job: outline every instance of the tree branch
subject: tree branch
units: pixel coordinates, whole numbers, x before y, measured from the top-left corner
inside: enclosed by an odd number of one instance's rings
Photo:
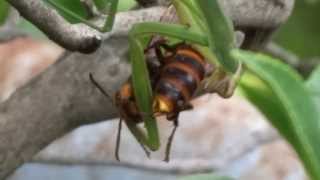
[[[17,9],[22,16],[31,22],[47,35],[49,38],[63,47],[72,51],[78,51],[86,53],[92,52],[98,48],[101,42],[101,39],[98,32],[84,25],[77,24],[73,25],[69,23],[54,10],[46,6],[42,0],[26,0],[28,1],[20,0],[7,0],[11,5]]]
[[[144,7],[148,7],[157,5],[157,0],[136,0],[136,1],[140,6]]]
[[[70,54],[69,52],[45,72],[28,84],[20,89],[7,101],[0,105],[0,180],[5,177],[21,164],[29,160],[32,156],[51,142],[65,133],[81,125],[100,121],[106,119],[116,117],[117,113],[109,99],[107,99],[93,86],[89,80],[89,73],[92,72],[102,85],[107,85],[106,88],[109,92],[114,92],[127,77],[129,74],[129,70],[128,66],[125,62],[126,38],[112,38],[108,40],[111,45],[107,45],[102,49],[91,55],[83,55],[76,53]]]
[[[10,98],[2,104],[0,104],[0,179],[4,178],[20,165],[28,160],[35,154],[51,142],[72,129],[84,124],[97,122],[105,119],[109,119],[117,116],[117,112],[110,101],[103,96],[92,84],[89,80],[89,72],[93,73],[97,80],[103,85],[107,85],[106,89],[110,92],[116,91],[121,84],[126,80],[129,75],[130,68],[126,62],[128,45],[127,38],[127,34],[120,33],[128,30],[135,21],[142,21],[155,20],[155,16],[151,16],[145,17],[148,13],[158,11],[154,14],[161,12],[161,8],[153,8],[146,10],[142,10],[138,12],[131,12],[121,15],[127,20],[123,22],[117,21],[115,28],[115,32],[111,32],[108,38],[106,37],[103,47],[98,49],[94,54],[87,55],[76,53],[67,53],[45,72],[28,84],[20,89]],[[129,18],[131,14],[137,15],[141,18]]]
[[[297,67],[299,65],[299,61],[300,61],[297,55],[294,54],[288,50],[285,49],[277,44],[273,42],[269,42],[262,50],[265,52],[274,56],[277,58],[279,58],[286,63],[293,67]]]
[[[99,161],[92,161],[88,160],[84,161],[80,161],[67,159],[60,159],[50,160],[48,161],[40,159],[35,160],[31,162],[52,165],[59,165],[70,166],[74,165],[81,166],[103,166],[108,167],[106,166],[121,167],[135,169],[151,172],[180,175],[187,175],[201,173],[211,173],[215,171],[217,169],[211,162],[207,161],[197,161],[199,162],[181,164],[181,163],[168,164],[168,163],[151,160],[150,161],[149,163],[145,164],[129,162],[123,162]]]
[[[306,78],[310,75],[310,74],[320,63],[320,62],[319,58],[308,59],[306,60],[302,60],[295,54],[277,44],[273,42],[269,42],[262,50],[262,51],[275,57],[278,58],[285,63],[286,63],[297,70],[300,74]]]

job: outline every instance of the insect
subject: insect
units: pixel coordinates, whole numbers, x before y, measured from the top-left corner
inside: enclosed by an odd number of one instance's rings
[[[190,108],[189,102],[197,88],[206,87],[211,87],[211,84],[217,80],[216,76],[219,69],[227,74],[233,74],[238,68],[240,63],[231,56],[229,51],[233,48],[234,40],[232,28],[223,14],[216,0],[172,0],[171,2],[175,10],[178,17],[178,23],[172,24],[161,22],[147,22],[135,24],[128,34],[129,48],[129,58],[131,63],[132,71],[131,80],[120,89],[118,95],[115,96],[116,102],[120,110],[120,116],[127,120],[124,121],[133,135],[142,146],[147,148],[152,151],[158,150],[160,146],[159,134],[157,124],[155,117],[159,115],[167,115],[167,118],[177,123],[176,119],[182,110]],[[144,51],[148,44],[153,38],[155,34],[167,39],[167,43],[156,43],[153,48],[156,50],[157,58],[160,62],[159,71],[154,71],[148,67]],[[182,74],[177,72],[186,66],[187,62],[178,62],[182,55],[192,59],[199,63],[199,67],[204,67],[202,60],[210,64],[215,68],[215,72],[204,80],[205,75],[194,65],[187,71],[188,76],[176,77]],[[80,18],[84,23],[102,32],[110,30],[114,21],[114,17],[118,0],[106,0],[107,4],[106,9],[110,11],[104,26],[102,28]],[[175,42],[185,42],[176,46],[169,46]],[[137,126],[140,121],[144,123],[144,128]],[[209,86],[203,86],[201,82],[208,82]],[[170,149],[171,144],[170,139],[166,149]],[[185,45],[191,45],[188,49]],[[178,84],[173,86],[172,82]],[[177,102],[172,100],[177,98]],[[51,2],[54,7],[56,5]]]
[[[165,161],[169,161],[170,151],[174,135],[178,126],[178,118],[181,111],[187,110],[193,108],[190,102],[197,88],[199,87],[200,83],[204,78],[206,74],[209,74],[209,68],[210,64],[207,63],[202,55],[190,45],[183,43],[179,43],[173,46],[170,46],[162,42],[154,44],[157,57],[160,62],[160,69],[156,81],[153,86],[154,95],[153,104],[153,110],[155,114],[165,114],[168,120],[174,122],[174,128],[168,140],[166,151]],[[165,48],[165,54],[162,53],[161,48]]]
[[[159,96],[162,89],[160,84],[166,84],[161,80],[164,76],[161,72],[157,73],[159,77],[154,85],[150,80],[154,76],[149,74],[144,55],[144,49],[146,46],[145,39],[150,38],[153,34],[157,34],[168,37],[172,39],[185,41],[190,44],[212,65],[216,65],[216,69],[223,69],[225,73],[234,74],[241,64],[234,57],[238,57],[230,55],[230,51],[234,48],[234,44],[232,28],[223,14],[216,0],[172,0],[172,3],[176,10],[179,17],[179,24],[149,23],[136,24],[129,33],[130,53],[130,58],[132,66],[132,80],[124,85],[116,96],[117,101],[123,115],[134,120],[132,121],[126,120],[127,125],[132,133],[139,142],[151,150],[157,150],[160,146],[156,121],[154,112],[167,114],[169,119],[176,119],[179,112],[188,105],[186,100],[175,103],[164,98],[173,93],[164,93],[164,96]],[[102,28],[98,27],[86,21],[84,23],[103,32],[111,29],[113,23],[115,11],[118,0],[107,0],[104,2],[111,2],[109,19]],[[308,160],[309,153],[314,151],[308,146],[308,152],[298,151],[302,157],[307,157],[306,163],[307,167],[317,166],[317,162]],[[268,74],[263,77],[273,85],[269,87],[276,87],[276,91],[281,91],[281,86]],[[137,126],[136,120],[140,122],[142,118],[146,132],[141,131]],[[206,87],[211,87],[212,82],[217,78],[215,72],[208,78],[209,85]],[[184,94],[181,88],[178,94],[186,99],[191,95],[191,90]],[[257,60],[262,57],[259,55],[253,58],[255,67],[259,64]],[[164,62],[161,70],[165,71],[166,67],[170,67],[170,63]],[[176,59],[172,54],[170,55],[174,57],[167,56],[161,60]],[[272,69],[271,73],[277,73],[275,66],[268,66]],[[310,171],[311,176],[317,172],[316,167]],[[244,59],[250,58],[250,55],[241,57]],[[269,64],[268,63],[260,64],[264,66]],[[168,85],[163,89],[169,89]],[[179,99],[177,95],[173,97]],[[257,68],[258,70],[264,68]],[[98,0],[93,1],[98,2]]]
[[[238,62],[231,57],[228,50],[234,42],[232,35],[228,34],[231,30],[216,1],[208,0],[203,0],[199,1],[193,0],[173,0],[172,3],[178,15],[179,24],[160,23],[156,22],[140,23],[133,26],[128,35],[129,39],[130,49],[129,53],[132,67],[132,85],[136,102],[140,112],[146,115],[142,116],[145,127],[145,132],[138,130],[133,134],[139,142],[148,148],[153,151],[158,150],[160,146],[158,130],[156,121],[154,117],[159,114],[166,114],[168,119],[172,119],[177,124],[175,120],[181,111],[188,108],[188,104],[189,100],[174,104],[171,100],[161,99],[159,95],[160,87],[151,83],[150,78],[153,79],[149,74],[145,58],[144,49],[147,45],[145,39],[149,37],[151,40],[155,34],[167,38],[168,43],[159,43],[154,46],[162,71],[169,70],[165,67],[171,67],[170,59],[174,59],[176,53],[181,46],[166,46],[177,40],[183,41],[192,46],[191,54],[198,54],[193,52],[198,52],[203,58],[197,57],[196,60],[203,59],[209,64],[218,69],[223,65],[229,72],[234,72],[239,66]],[[219,26],[209,26],[211,17],[207,15],[210,12],[217,12],[216,16],[220,18],[219,28],[217,29],[223,29],[223,34],[218,30],[215,31],[211,29]],[[221,42],[217,42],[213,43],[207,35],[209,30],[215,32],[212,34],[219,34]],[[165,160],[167,160],[174,132],[177,126],[176,125],[167,143],[166,152],[166,156]],[[161,78],[166,76],[160,72],[155,84],[160,84]],[[201,82],[205,82],[200,78],[199,83],[196,87],[202,88]],[[213,53],[218,49],[222,51],[217,56]],[[185,91],[185,97],[192,96],[190,92]],[[211,74],[207,79],[213,79],[212,83],[215,78]],[[220,59],[224,63],[218,63],[216,59]],[[179,92],[181,92],[179,95],[183,94],[182,87]],[[207,5],[210,9],[202,8]],[[222,46],[227,46],[224,50]],[[225,24],[220,24],[222,21]],[[230,36],[227,38],[223,36]]]
[[[180,111],[191,108],[191,105],[189,103],[200,83],[204,79],[206,72],[206,67],[208,67],[208,63],[207,63],[202,55],[190,45],[184,43],[180,43],[173,46],[170,46],[162,42],[156,43],[155,48],[158,59],[160,62],[160,68],[154,89],[154,93],[153,110],[157,113],[166,114],[168,120],[175,120],[177,117]],[[161,48],[165,48],[165,54],[162,53]]]
[[[183,42],[171,46],[160,40],[161,41],[156,42],[150,47],[148,49],[154,48],[156,53],[157,58],[160,64],[155,66],[149,63],[148,69],[151,81],[152,90],[154,94],[153,101],[153,116],[165,115],[169,121],[173,121],[174,127],[167,143],[165,157],[164,161],[169,161],[170,152],[172,141],[178,125],[178,117],[180,112],[184,110],[192,109],[190,101],[199,85],[204,78],[206,73],[206,70],[209,65],[201,54],[190,45]],[[141,123],[144,113],[140,112],[136,103],[133,90],[132,84],[130,80],[127,80],[115,94],[114,99],[115,104],[118,108],[121,119],[119,123],[115,155],[117,160],[119,160],[119,149],[121,125],[121,121],[124,120],[126,124],[136,124]],[[101,92],[107,96],[109,96],[96,81],[91,74],[90,76],[91,81],[99,88]],[[148,157],[150,154],[144,146],[142,142],[140,143]],[[134,133],[136,130],[130,130]]]

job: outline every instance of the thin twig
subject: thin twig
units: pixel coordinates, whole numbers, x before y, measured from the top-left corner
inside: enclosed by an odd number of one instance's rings
[[[140,6],[145,7],[155,6],[157,4],[157,0],[136,0],[136,1]]]
[[[286,63],[294,67],[297,67],[299,64],[299,57],[295,54],[277,44],[273,42],[269,42],[264,48],[263,51],[276,57],[280,59]]]
[[[43,164],[72,166],[76,165],[77,166],[86,166],[90,167],[95,166],[110,166],[127,168],[134,169],[142,170],[146,171],[166,174],[185,175],[199,173],[208,173],[212,172],[216,170],[213,164],[208,161],[205,162],[201,161],[201,163],[197,162],[196,162],[192,164],[181,165],[180,163],[170,164],[163,162],[153,161],[149,160],[149,162],[145,164],[129,162],[125,162],[103,161],[84,161],[70,160],[63,158],[65,159],[46,160],[36,159],[31,163],[39,163]]]
[[[277,58],[287,64],[291,66],[299,72],[302,76],[307,77],[308,77],[311,72],[312,72],[314,68],[320,64],[320,59],[318,58],[313,58],[309,60],[303,60],[300,58],[295,54],[289,50],[288,50],[273,42],[269,42],[264,48],[263,50],[264,52],[273,56]]]

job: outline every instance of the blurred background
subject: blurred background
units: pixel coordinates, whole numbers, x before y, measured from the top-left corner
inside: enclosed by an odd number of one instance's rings
[[[293,151],[253,106],[237,95],[229,99],[223,99],[215,95],[206,95],[197,99],[193,103],[196,108],[191,111],[182,113],[181,124],[172,149],[172,161],[168,164],[162,163],[163,149],[152,156],[152,160],[147,159],[127,129],[124,129],[120,153],[123,160],[123,164],[116,163],[114,157],[114,146],[117,127],[117,120],[81,127],[51,144],[51,145],[38,154],[33,163],[27,163],[8,179],[13,180],[37,180],[48,179],[82,180],[89,179],[95,180],[106,179],[177,179],[184,175],[195,172],[202,173],[215,172],[238,179],[254,180],[258,179],[263,180],[301,180],[306,179],[302,167]],[[0,29],[0,41],[0,102],[8,98],[18,88],[43,71],[56,61],[63,54],[64,49],[49,41],[40,31],[27,21],[14,15],[10,11],[9,20],[5,15],[7,11],[5,1],[0,1],[0,23],[4,23]],[[297,0],[292,16],[273,36],[274,41],[283,48],[302,64],[320,61],[320,22],[320,2],[310,0],[306,1]],[[62,2],[79,14],[85,17],[86,13],[80,4],[73,0],[56,0]],[[164,144],[172,127],[167,121],[160,120],[160,125],[162,141]],[[125,11],[135,6],[135,2],[131,0],[120,0],[119,11]],[[15,29],[24,36],[16,38],[5,38],[11,36]],[[100,162],[104,163],[71,163],[74,162]],[[6,28],[14,29],[9,34]],[[77,22],[73,19],[69,18],[73,22]]]
[[[274,38],[276,42],[280,44],[280,45],[296,54],[300,59],[305,60],[309,60],[314,58],[318,58],[320,55],[320,36],[317,34],[320,30],[320,24],[317,20],[320,15],[320,3],[316,1],[303,1],[299,0],[301,1],[296,1],[294,10],[292,14],[287,23],[283,25],[277,33],[276,33]]]

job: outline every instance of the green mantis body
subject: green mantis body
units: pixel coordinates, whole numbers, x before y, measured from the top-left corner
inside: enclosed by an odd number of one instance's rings
[[[220,39],[224,41],[224,45],[215,44],[208,37],[209,32],[219,31],[213,26],[208,26],[209,22],[207,16],[211,18],[210,11],[218,12],[216,14],[225,25],[222,30],[227,32],[226,36],[233,37],[231,28],[227,24],[225,17],[222,14],[219,6],[216,1],[208,0],[172,0],[172,4],[176,10],[179,20],[179,24],[172,24],[156,22],[147,22],[134,25],[128,35],[130,48],[129,54],[132,67],[132,82],[134,94],[137,106],[142,115],[145,130],[138,127],[137,123],[124,119],[127,126],[139,143],[151,150],[155,151],[159,149],[160,145],[159,135],[156,121],[153,115],[152,103],[153,97],[153,92],[151,85],[145,58],[144,50],[154,35],[158,35],[167,38],[168,41],[182,41],[193,45],[206,59],[210,63],[216,67],[220,66],[213,51],[219,50],[227,45],[229,49],[233,42],[233,38]],[[109,14],[103,27],[99,27],[84,19],[61,7],[52,0],[47,0],[47,2],[56,8],[69,14],[91,27],[103,32],[110,31],[114,22],[114,18],[117,8],[118,0],[106,0],[94,1],[96,5],[100,3],[106,5],[99,9],[106,14],[107,9]],[[237,65],[237,61],[231,59],[228,52],[225,51],[219,54],[220,64],[224,65],[229,71],[234,72]],[[207,6],[212,6],[212,8],[204,8]],[[229,57],[228,61],[223,60]],[[109,4],[108,9],[106,4]],[[216,22],[212,24],[218,24]]]

